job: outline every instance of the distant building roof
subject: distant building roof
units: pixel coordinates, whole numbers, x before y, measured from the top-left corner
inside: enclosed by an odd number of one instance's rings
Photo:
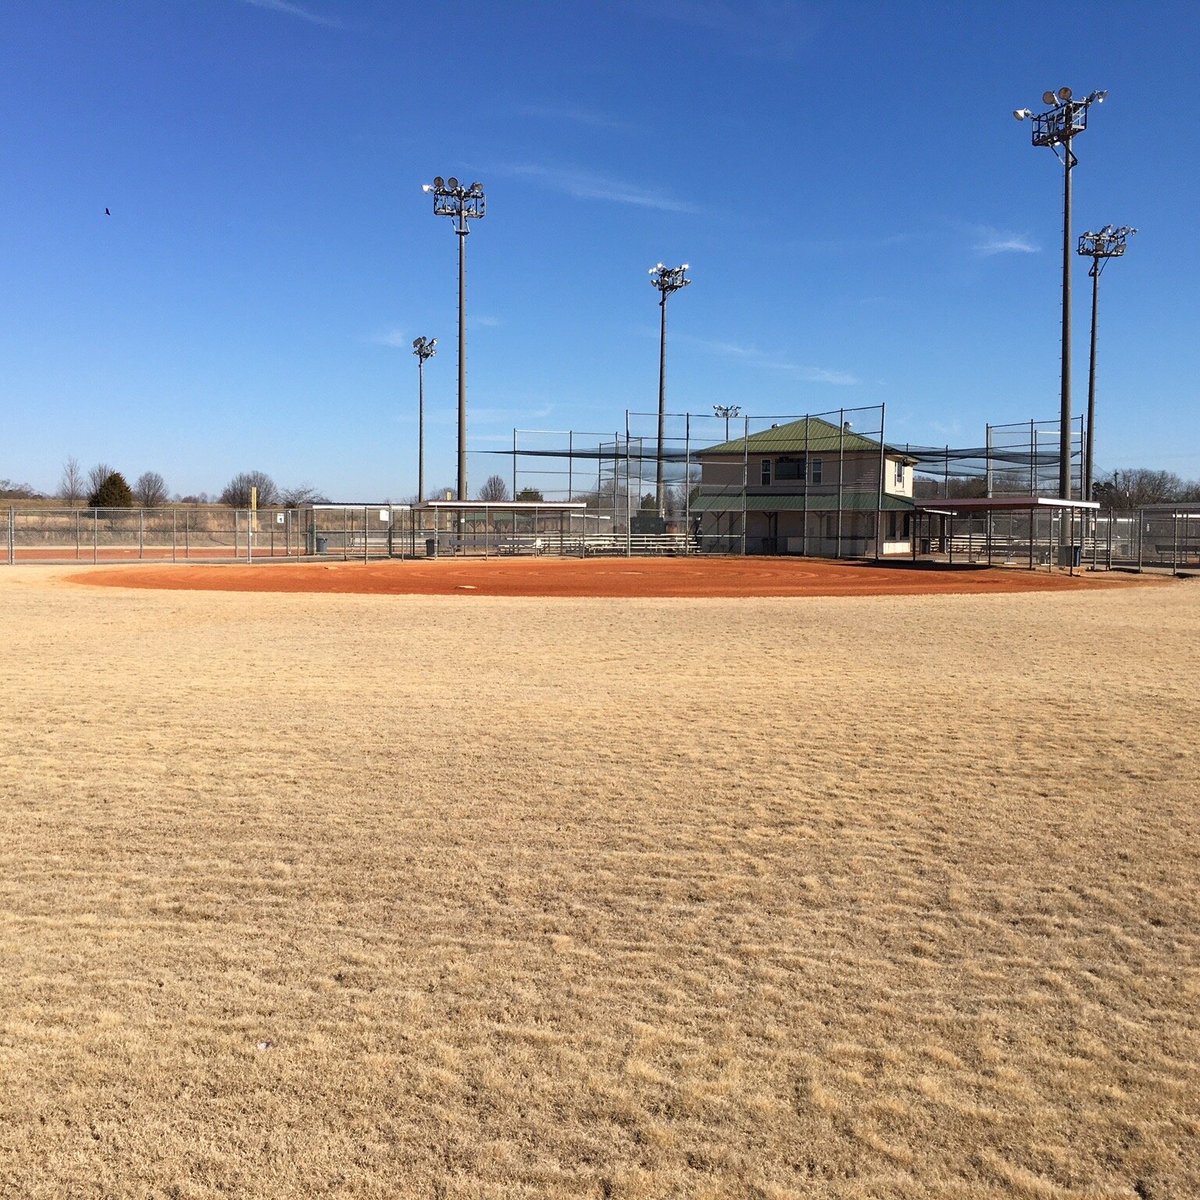
[[[696,452],[700,455],[717,455],[823,453],[880,451],[880,440],[865,436],[817,417],[806,417],[743,437],[718,444]],[[902,451],[886,447],[886,454],[912,462],[918,461]]]

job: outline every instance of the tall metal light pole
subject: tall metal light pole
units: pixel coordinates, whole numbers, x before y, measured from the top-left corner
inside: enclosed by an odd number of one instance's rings
[[[1092,103],[1102,103],[1109,93],[1095,90],[1082,100],[1074,100],[1071,88],[1063,87],[1057,93],[1048,90],[1043,95],[1042,102],[1052,107],[1037,115],[1028,109],[1014,110],[1013,115],[1017,120],[1033,118],[1032,145],[1050,147],[1064,165],[1062,304],[1062,345],[1060,435],[1059,494],[1060,499],[1071,499],[1070,443],[1071,435],[1071,229],[1072,170],[1078,161],[1072,150],[1073,137],[1086,130],[1088,109]]]
[[[736,417],[740,414],[741,410],[739,405],[713,405],[714,414],[719,418],[723,417],[725,421],[725,441],[729,442],[729,422],[731,417]]]
[[[1128,236],[1137,233],[1136,229],[1123,226],[1118,228],[1108,225],[1096,232],[1086,232],[1079,237],[1078,254],[1093,258],[1089,274],[1093,278],[1088,400],[1084,456],[1083,499],[1091,501],[1092,497],[1094,470],[1094,432],[1099,278],[1107,260],[1124,255]]]
[[[433,194],[435,215],[449,216],[455,219],[455,231],[459,239],[458,342],[458,456],[457,483],[458,501],[467,500],[467,454],[466,447],[467,425],[466,402],[465,246],[469,230],[468,221],[485,216],[485,200],[482,186],[478,181],[464,188],[454,176],[447,179],[437,176],[431,184],[423,185],[423,191]]]
[[[436,355],[437,338],[429,339],[419,337],[413,341],[413,353],[418,357],[419,385],[418,471],[418,503],[422,503],[426,500],[424,470],[424,410],[423,387],[423,368],[427,360]]]
[[[664,488],[664,465],[663,456],[665,429],[666,326],[667,318],[667,299],[670,294],[691,284],[692,280],[685,277],[690,264],[685,263],[678,267],[668,267],[660,262],[649,271],[651,284],[661,292],[660,302],[661,314],[658,424],[656,466],[656,503],[659,519],[665,518],[666,512]]]

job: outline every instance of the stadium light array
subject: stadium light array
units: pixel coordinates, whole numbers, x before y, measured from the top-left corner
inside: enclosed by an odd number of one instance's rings
[[[665,431],[666,324],[668,295],[693,283],[686,275],[690,265],[685,263],[677,267],[669,267],[659,261],[649,272],[651,285],[661,292],[660,359],[657,450],[656,459],[656,505],[659,518],[665,518],[666,512],[664,485],[664,465],[663,456]]]
[[[1094,91],[1079,101],[1074,98],[1071,88],[1063,87],[1056,91],[1047,90],[1041,97],[1048,110],[1038,114],[1027,108],[1015,109],[1012,115],[1019,121],[1033,119],[1032,142],[1034,146],[1051,148],[1064,166],[1062,299],[1062,328],[1059,493],[1061,499],[1071,499],[1070,444],[1071,402],[1071,229],[1072,171],[1078,160],[1071,149],[1074,137],[1086,130],[1089,107],[1107,99],[1108,91]]]
[[[1077,249],[1078,254],[1093,259],[1088,273],[1092,279],[1092,301],[1088,400],[1084,454],[1083,485],[1083,500],[1092,500],[1094,473],[1094,425],[1096,401],[1096,379],[1099,277],[1108,261],[1124,255],[1128,237],[1136,233],[1136,229],[1127,226],[1117,227],[1108,225],[1095,232],[1086,232],[1080,236]]]
[[[484,217],[486,204],[482,184],[476,181],[464,187],[456,177],[443,178],[437,175],[431,184],[424,184],[422,190],[433,195],[434,215],[453,217],[459,246],[458,337],[458,457],[457,482],[458,500],[468,500],[466,439],[467,433],[465,292],[466,288],[465,247],[470,220]]]
[[[423,386],[423,369],[426,361],[436,355],[437,338],[429,339],[419,336],[413,342],[413,352],[418,360],[419,388],[418,467],[418,503],[423,503],[425,499],[424,458],[424,409]]]

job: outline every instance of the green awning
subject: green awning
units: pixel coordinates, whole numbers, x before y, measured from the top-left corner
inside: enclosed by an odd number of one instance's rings
[[[871,512],[880,511],[915,512],[915,505],[907,498],[884,494],[881,501],[877,492],[845,492],[841,495],[824,493],[804,495],[791,494],[769,495],[756,494],[744,495],[740,491],[714,495],[701,495],[690,502],[689,509],[690,513],[763,512]]]

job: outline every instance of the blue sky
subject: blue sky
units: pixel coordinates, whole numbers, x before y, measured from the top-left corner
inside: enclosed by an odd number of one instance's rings
[[[657,406],[658,308],[646,271],[658,261],[690,263],[694,285],[670,300],[668,408],[706,414],[718,403],[776,415],[885,403],[890,441],[978,445],[986,424],[1058,417],[1062,168],[1010,114],[1055,87],[1111,92],[1076,143],[1075,233],[1109,223],[1137,226],[1128,254],[1102,277],[1096,467],[1150,466],[1200,478],[1198,240],[1190,230],[1200,172],[1188,84],[1200,46],[1200,12],[1193,4],[1091,4],[1058,33],[1048,11],[985,3],[789,3],[773,0],[619,0],[602,3],[384,3],[373,0],[126,0],[120,3],[9,0],[0,10],[0,61],[8,104],[0,202],[4,228],[0,395],[0,475],[54,490],[65,458],[163,474],[172,493],[216,492],[239,470],[264,469],[284,486],[308,481],[336,499],[403,499],[416,489],[416,335],[439,338],[439,354],[426,369],[428,484],[453,483],[456,439],[456,244],[450,221],[434,217],[421,185],[439,174],[484,182],[489,210],[468,241],[470,490],[504,463],[482,452],[511,443],[513,427],[605,431]],[[1083,259],[1075,267],[1075,410],[1086,404],[1090,282]]]

